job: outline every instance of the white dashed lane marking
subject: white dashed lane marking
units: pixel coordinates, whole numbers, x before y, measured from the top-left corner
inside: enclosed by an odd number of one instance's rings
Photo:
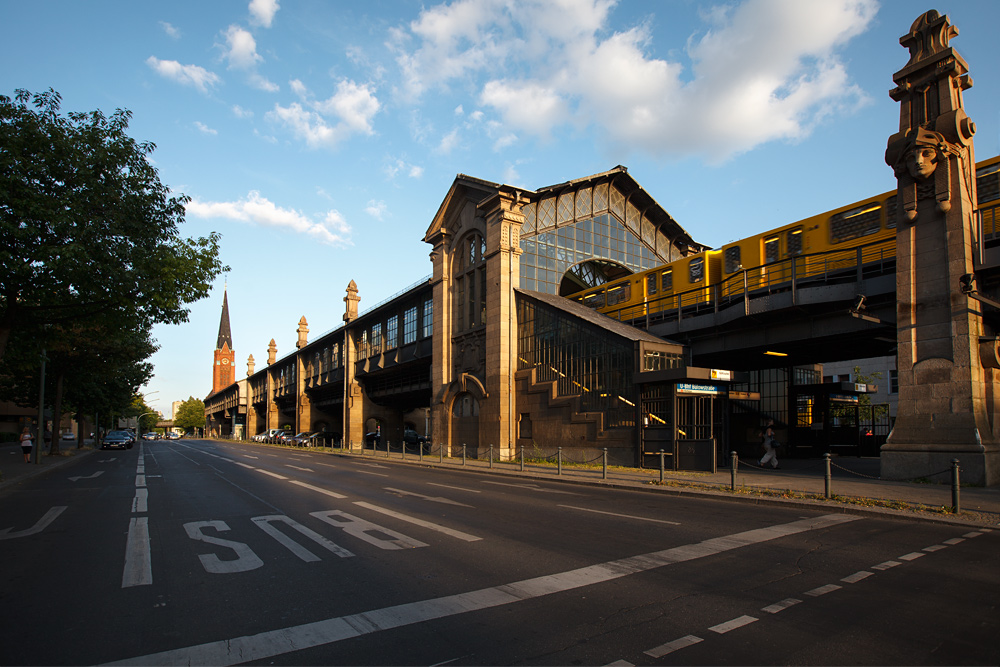
[[[718,634],[724,634],[760,620],[754,616],[744,615],[707,629]]]
[[[803,601],[793,598],[786,598],[786,599],[766,607],[762,608],[763,612],[774,614],[784,610],[794,605],[801,603]]]
[[[644,652],[647,655],[654,658],[659,658],[676,651],[689,646],[694,645],[704,640],[694,635],[688,635],[681,638],[649,650]]]

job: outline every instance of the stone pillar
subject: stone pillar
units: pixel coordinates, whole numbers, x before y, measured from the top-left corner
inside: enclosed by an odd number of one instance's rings
[[[992,370],[986,369],[980,357],[980,336],[984,333],[980,306],[960,291],[960,276],[974,271],[974,258],[979,251],[975,220],[975,160],[972,139],[976,127],[964,112],[962,93],[972,85],[966,62],[948,43],[959,31],[933,9],[917,19],[900,43],[910,51],[910,61],[893,78],[897,86],[889,95],[900,104],[900,129],[888,142],[885,161],[893,168],[898,181],[897,216],[897,321],[899,400],[896,423],[880,453],[883,478],[927,477],[950,469],[951,459],[960,459],[963,483],[995,484],[1000,483],[1000,460],[993,402],[987,402],[987,384],[993,383]]]
[[[445,448],[451,445],[451,423],[449,407],[445,402],[454,373],[452,361],[453,311],[450,268],[451,262],[450,248],[453,241],[453,235],[448,228],[442,227],[427,239],[433,246],[431,254],[434,316],[433,321],[431,382],[432,392],[431,415],[434,442]]]
[[[299,325],[297,329],[298,339],[296,345],[296,349],[301,349],[307,345],[307,335],[309,330],[305,316],[302,316],[299,321]]]
[[[255,366],[255,362],[252,354],[248,356],[247,365],[247,377],[253,376]]]
[[[519,246],[520,229],[524,221],[517,192],[503,190],[495,196],[480,205],[479,214],[486,220],[486,272],[487,276],[485,389],[488,397],[480,406],[480,447],[494,444],[500,457],[506,459],[512,458],[516,447],[516,432],[517,412],[515,397],[515,375],[517,368],[517,315],[514,289],[519,286],[519,258],[522,252]]]
[[[268,358],[267,363],[269,367],[266,373],[266,411],[266,429],[278,428],[279,422],[279,414],[277,406],[274,400],[274,388],[275,384],[274,379],[273,372],[270,368],[276,361],[276,343],[272,337],[268,347]]]
[[[361,448],[364,444],[364,419],[362,390],[356,379],[356,352],[355,333],[350,325],[358,316],[358,304],[360,299],[356,282],[352,279],[346,289],[344,321],[344,347],[342,357],[344,368],[343,442],[345,447]]]

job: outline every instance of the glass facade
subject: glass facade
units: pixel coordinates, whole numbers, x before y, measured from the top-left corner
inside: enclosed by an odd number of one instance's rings
[[[580,395],[580,410],[586,412],[600,412],[604,414],[606,428],[633,427],[636,419],[635,388],[633,384],[634,352],[633,343],[530,299],[519,297],[517,302],[518,316],[518,370],[535,369],[537,381],[556,381],[560,396]]]
[[[525,222],[521,231],[520,288],[559,295],[564,274],[571,272],[579,289],[599,285],[616,276],[607,271],[589,266],[594,261],[597,266],[611,264],[628,270],[623,273],[634,273],[661,265],[679,257],[666,236],[613,186],[603,184],[545,198],[524,206]]]

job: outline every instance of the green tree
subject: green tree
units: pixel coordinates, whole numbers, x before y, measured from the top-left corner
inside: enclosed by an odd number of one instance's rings
[[[196,428],[203,429],[206,423],[205,414],[205,406],[203,401],[194,397],[190,397],[179,406],[173,420],[174,426],[182,429],[186,431]]]
[[[156,146],[137,142],[126,134],[131,112],[119,109],[108,118],[101,111],[60,113],[61,96],[51,89],[37,95],[18,89],[13,99],[0,95],[0,357],[2,361],[12,332],[45,324],[75,323],[96,313],[127,312],[134,316],[129,325],[148,330],[154,323],[179,323],[188,320],[188,304],[208,295],[212,282],[224,268],[219,261],[219,234],[193,239],[181,238],[178,227],[184,220],[186,195],[172,196],[148,158]]]

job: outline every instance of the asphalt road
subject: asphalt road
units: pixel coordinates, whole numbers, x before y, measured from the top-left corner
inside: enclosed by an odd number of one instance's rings
[[[156,441],[128,451],[101,452],[17,488],[0,499],[0,664],[238,664],[425,665],[792,664],[1000,664],[998,532],[909,521],[691,498],[396,465],[391,462],[205,441]]]

